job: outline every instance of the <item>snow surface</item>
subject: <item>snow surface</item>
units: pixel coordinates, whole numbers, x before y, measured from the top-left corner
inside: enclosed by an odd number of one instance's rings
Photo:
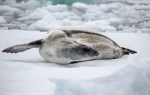
[[[149,45],[150,38],[150,34],[138,32],[139,33],[101,33],[109,37],[115,41],[121,46],[132,49],[137,51],[139,53],[123,56],[122,58],[109,60],[99,60],[77,63],[78,64],[60,65],[46,62],[39,54],[37,49],[32,49],[25,52],[20,53],[16,54],[12,54],[0,53],[0,95],[102,95],[149,95],[150,91],[150,43]],[[46,32],[29,31],[17,30],[0,30],[1,35],[0,36],[0,49],[1,51],[7,47],[17,44],[26,43],[35,40],[40,39]]]

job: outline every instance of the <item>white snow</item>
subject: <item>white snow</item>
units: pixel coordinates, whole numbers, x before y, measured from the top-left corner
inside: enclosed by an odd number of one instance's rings
[[[150,38],[150,34],[137,32],[139,33],[101,33],[109,37],[115,41],[121,46],[135,50],[139,53],[135,54],[132,54],[121,57],[123,58],[108,60],[97,60],[66,65],[60,65],[53,63],[49,63],[44,60],[39,54],[38,49],[32,49],[25,52],[20,53],[16,54],[12,54],[0,53],[0,94],[3,95],[8,95],[12,94],[23,95],[64,95],[110,95],[149,95],[150,91],[150,43],[149,45]],[[0,36],[0,44],[1,42],[0,49],[1,51],[7,47],[17,44],[26,43],[35,40],[40,39],[46,32],[31,31],[15,30],[0,30],[1,35]]]

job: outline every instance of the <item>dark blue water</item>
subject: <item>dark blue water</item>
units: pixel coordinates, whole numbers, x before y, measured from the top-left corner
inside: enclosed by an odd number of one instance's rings
[[[52,2],[54,5],[57,4],[63,4],[72,5],[72,3],[76,2],[80,2],[88,4],[99,4],[104,0],[52,0]]]
[[[103,2],[108,1],[109,0],[36,0],[38,1],[42,4],[43,4],[48,1],[52,1],[52,4],[56,5],[57,4],[64,4],[71,5],[76,2],[80,2],[88,4],[99,4]],[[30,0],[16,0],[17,3],[19,3],[23,1],[26,2]],[[0,0],[0,2],[7,1],[5,0]]]

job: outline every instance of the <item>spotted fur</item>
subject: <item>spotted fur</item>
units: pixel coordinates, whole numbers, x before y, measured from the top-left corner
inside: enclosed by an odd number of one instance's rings
[[[9,47],[3,50],[2,52],[11,53],[17,53],[22,52],[29,49],[34,48],[39,48],[39,52],[42,57],[46,60],[50,62],[58,63],[59,64],[63,64],[74,63],[92,60],[101,59],[114,59],[119,58],[124,55],[129,53],[133,54],[137,52],[126,48],[121,47],[115,42],[109,38],[103,35],[96,31],[87,29],[71,27],[61,27],[63,28],[59,28],[53,29],[47,32],[46,35],[44,35],[42,39],[30,42],[31,43],[22,44]]]

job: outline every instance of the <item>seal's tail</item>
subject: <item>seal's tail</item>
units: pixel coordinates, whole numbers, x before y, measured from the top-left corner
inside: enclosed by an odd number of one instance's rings
[[[43,41],[43,40],[40,39],[40,40],[33,41],[29,43],[16,45],[9,47],[3,50],[2,52],[11,53],[15,53],[22,52],[29,49],[34,48],[38,48],[42,45]]]
[[[131,54],[138,53],[136,51],[132,50],[122,47],[121,47],[124,55],[131,53]]]

